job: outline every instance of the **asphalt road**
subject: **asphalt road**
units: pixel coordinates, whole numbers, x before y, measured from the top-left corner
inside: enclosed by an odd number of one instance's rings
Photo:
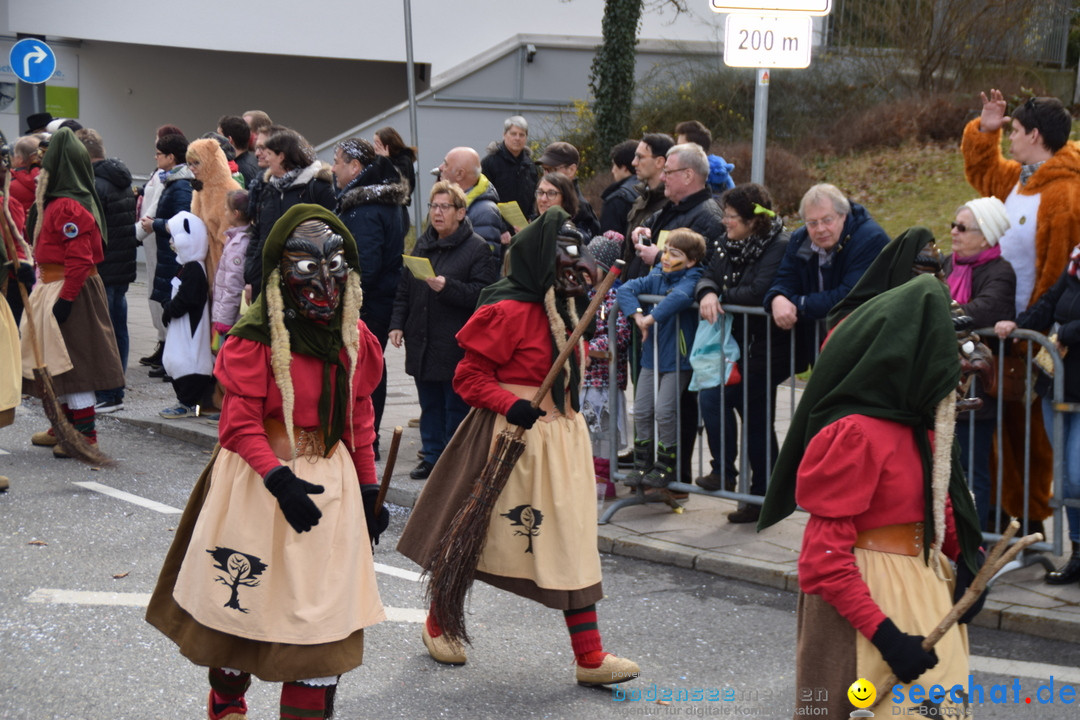
[[[457,668],[440,667],[428,658],[419,636],[424,604],[415,566],[392,550],[408,511],[394,507],[391,529],[376,552],[380,593],[393,619],[368,631],[365,664],[342,678],[337,700],[338,718],[561,718],[659,716],[791,717],[794,697],[795,595],[741,582],[627,558],[603,556],[605,598],[598,606],[606,648],[639,661],[644,675],[618,691],[581,688],[573,682],[573,658],[561,614],[478,583],[471,596],[469,663]],[[174,646],[143,620],[144,605],[192,484],[208,458],[208,451],[106,418],[98,421],[104,448],[120,462],[115,468],[95,470],[29,445],[29,434],[42,427],[30,413],[20,411],[16,424],[0,431],[0,472],[11,477],[12,490],[0,495],[0,718],[86,720],[204,719],[207,673],[181,657]],[[978,718],[1076,718],[1078,701],[1062,703],[1062,685],[1080,686],[1080,646],[976,628],[972,631],[973,678],[989,695],[976,712]],[[256,681],[248,695],[251,720],[277,719],[277,686]],[[649,693],[698,689],[732,697],[730,701],[656,703]],[[1054,703],[1039,704],[1038,686],[1047,686],[1054,675]],[[1007,703],[993,703],[989,696],[994,685],[1008,686]],[[1013,703],[1014,681],[1021,684]]]

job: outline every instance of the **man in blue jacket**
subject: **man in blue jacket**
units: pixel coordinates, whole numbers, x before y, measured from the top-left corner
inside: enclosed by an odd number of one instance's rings
[[[802,372],[810,362],[824,335],[815,332],[818,321],[824,320],[830,309],[848,293],[889,240],[887,234],[862,206],[851,201],[833,184],[819,184],[810,188],[802,198],[799,213],[805,225],[793,233],[776,276],[764,300],[764,308],[771,313],[777,326],[785,330],[796,329],[796,351],[795,372]]]

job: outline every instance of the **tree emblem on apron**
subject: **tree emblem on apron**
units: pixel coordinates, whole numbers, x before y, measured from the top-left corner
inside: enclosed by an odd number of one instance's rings
[[[522,504],[501,515],[511,520],[511,526],[518,526],[524,529],[514,531],[514,534],[528,537],[528,544],[525,550],[526,553],[533,553],[532,538],[538,535],[543,516],[542,512],[528,504]]]
[[[214,579],[230,588],[231,594],[224,606],[245,613],[249,612],[240,606],[238,596],[239,587],[256,587],[261,583],[257,578],[269,567],[260,558],[231,549],[218,546],[214,549],[206,551],[215,559],[214,567],[224,572],[225,576],[218,576]]]

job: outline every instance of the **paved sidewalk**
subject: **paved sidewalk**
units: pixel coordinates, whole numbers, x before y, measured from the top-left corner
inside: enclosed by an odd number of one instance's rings
[[[736,506],[733,501],[691,494],[681,515],[660,502],[623,508],[606,524],[599,526],[599,550],[793,591],[797,589],[797,559],[806,515],[799,513],[759,535],[752,525],[731,525],[724,516]],[[1043,566],[1036,564],[1003,575],[996,583],[985,607],[974,624],[1049,638],[1080,642],[1080,584],[1056,587],[1042,583]],[[176,402],[170,385],[148,378],[148,368],[138,365],[138,358],[151,353],[157,338],[149,318],[144,269],[140,264],[139,281],[131,286],[128,296],[131,341],[125,409],[111,416],[165,435],[210,447],[216,442],[216,425],[202,419],[164,420],[157,413]],[[415,466],[420,445],[418,430],[407,424],[419,415],[414,384],[404,372],[404,351],[388,346],[386,354],[389,387],[381,435],[381,448],[385,459],[394,426],[405,428],[388,498],[391,503],[412,507],[424,483],[408,479],[408,472]],[[786,428],[787,410],[777,421],[778,432]],[[790,407],[790,395],[784,390],[778,404]],[[103,428],[103,449],[108,450],[107,426]],[[1049,557],[1056,567],[1062,559]]]

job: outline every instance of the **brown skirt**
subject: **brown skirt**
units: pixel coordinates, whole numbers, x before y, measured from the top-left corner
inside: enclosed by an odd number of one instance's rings
[[[73,304],[69,318],[59,326],[59,332],[72,368],[64,372],[56,373],[56,365],[44,359],[52,371],[53,386],[58,395],[112,389],[125,386],[125,379],[109,314],[103,284],[99,275],[94,274],[88,277]],[[27,315],[33,313],[38,333],[55,332],[55,323],[52,319],[52,301],[58,295],[55,291],[64,281],[58,280],[51,283],[38,282],[28,299]],[[31,347],[23,347],[23,390],[24,394],[39,395],[32,374],[34,361]],[[22,332],[23,344],[30,343],[24,317]]]
[[[211,473],[221,447],[217,447],[207,466],[199,477],[177,528],[173,543],[167,554],[146,614],[147,621],[176,643],[181,653],[195,664],[210,667],[229,667],[249,672],[265,681],[278,682],[339,675],[360,665],[363,659],[363,630],[358,630],[340,641],[309,645],[269,642],[246,639],[214,630],[198,623],[172,598],[176,581],[199,515],[210,488]]]
[[[555,609],[566,610],[588,607],[602,597],[596,534],[595,480],[588,454],[589,440],[583,418],[578,414],[575,419],[561,418],[549,423],[539,423],[526,433],[526,453],[511,474],[499,502],[511,497],[546,498],[558,507],[540,508],[543,520],[531,528],[513,524],[496,502],[480,567],[503,567],[500,572],[477,570],[476,579]],[[459,427],[430,475],[398,543],[398,551],[429,571],[440,549],[441,540],[483,472],[497,433],[506,425],[505,418],[488,410],[473,409]],[[545,467],[544,459],[571,465],[561,472],[528,472],[529,468]],[[520,558],[520,568],[507,568],[507,548]],[[551,577],[549,567],[563,565],[562,577]],[[502,541],[492,543],[492,533],[505,535]]]

